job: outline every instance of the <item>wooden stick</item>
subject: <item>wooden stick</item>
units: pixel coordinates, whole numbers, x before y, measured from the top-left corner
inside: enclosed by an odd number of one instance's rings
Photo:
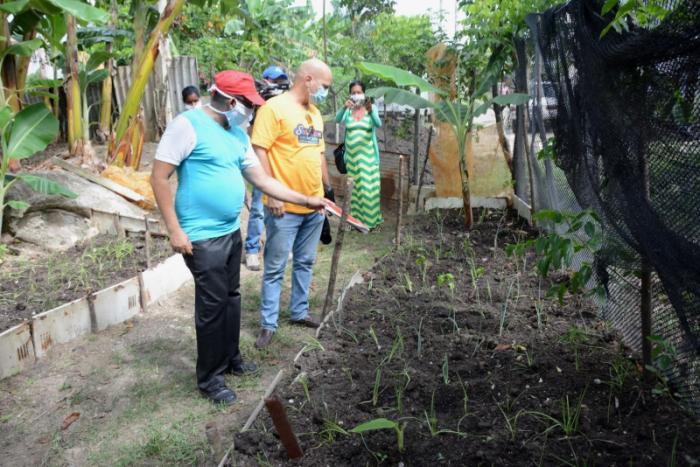
[[[114,225],[116,232],[118,238],[125,238],[126,234],[125,230],[122,225],[121,222],[121,217],[119,213],[115,213],[113,218],[114,222]]]
[[[433,131],[432,124],[429,129],[429,133],[428,138],[425,158],[422,170],[419,178],[416,196],[415,203],[415,213],[419,213],[419,206],[421,190],[423,185],[424,175],[426,171],[427,165],[429,158],[429,151],[431,143]]]
[[[150,269],[152,264],[151,261],[151,236],[148,218],[147,214],[144,216],[145,230],[145,248],[147,263],[147,268]]]
[[[330,274],[327,292],[320,320],[322,323],[325,318],[330,308],[333,297],[337,274],[337,268],[343,243],[344,235],[346,228],[348,215],[350,207],[350,203],[352,196],[352,192],[354,181],[351,177],[347,177],[346,182],[343,202],[342,207],[342,214],[339,226],[331,264]]]
[[[395,246],[398,250],[401,242],[401,229],[403,214],[403,176],[405,160],[405,156],[399,156],[398,186],[398,190],[399,204],[397,221],[395,239]]]
[[[303,452],[300,447],[297,439],[287,417],[285,408],[278,397],[265,398],[265,405],[271,417],[280,439],[287,452],[290,459],[297,459],[303,457]]]

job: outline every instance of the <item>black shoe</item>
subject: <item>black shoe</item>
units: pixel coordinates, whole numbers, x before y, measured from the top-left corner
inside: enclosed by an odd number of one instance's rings
[[[204,397],[215,403],[224,405],[228,406],[233,404],[237,398],[236,394],[229,388],[223,385],[215,389],[208,391],[200,391]]]
[[[227,372],[236,376],[243,376],[251,374],[258,372],[259,368],[257,364],[253,362],[241,362],[234,365],[230,365]]]

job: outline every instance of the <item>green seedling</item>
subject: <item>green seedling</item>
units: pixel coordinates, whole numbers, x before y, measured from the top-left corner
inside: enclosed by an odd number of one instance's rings
[[[524,412],[519,411],[515,414],[511,416],[511,408],[506,405],[507,411],[503,408],[502,404],[496,404],[499,410],[502,414],[504,418],[507,430],[509,431],[511,441],[515,441],[518,431],[517,425],[519,417]]]
[[[454,275],[448,272],[438,275],[437,280],[437,285],[440,287],[445,286],[449,289],[452,301],[454,301],[454,298],[456,286]],[[451,320],[453,324],[453,332],[458,333],[459,331],[459,327],[456,320],[456,310],[453,304],[452,307],[452,316]]]
[[[457,374],[458,380],[463,393],[462,404],[463,402],[463,415],[458,422],[457,427],[457,431],[460,431],[460,427],[461,423],[468,415],[468,408],[469,402],[468,389],[466,385],[461,378],[458,372]]]
[[[348,436],[349,432],[341,427],[336,421],[331,419],[325,418],[323,421],[323,429],[318,433],[327,444],[333,444],[338,436]]]
[[[422,352],[422,337],[421,332],[423,320],[424,318],[422,317],[419,322],[419,324],[417,332],[417,354],[420,359]]]
[[[355,333],[354,333],[350,330],[342,325],[338,325],[337,327],[339,331],[343,334],[347,335],[350,339],[352,339],[355,344],[359,344],[359,341]]]
[[[404,273],[404,287],[408,293],[413,293],[413,285],[412,281],[410,277],[407,273]]]
[[[312,336],[308,336],[308,340],[306,344],[302,349],[302,353],[308,353],[316,351],[325,351],[325,349],[319,341],[313,337]]]
[[[426,283],[426,278],[428,266],[428,262],[427,258],[423,255],[422,254],[417,257],[415,261],[417,266],[419,267],[421,273],[421,277],[423,285],[427,284]]]
[[[404,376],[406,380],[402,385],[399,381],[395,386],[396,406],[398,415],[403,415],[403,395],[411,380],[410,375],[406,367],[404,369],[400,375]]]
[[[407,426],[408,422],[399,423],[385,418],[378,418],[360,424],[349,431],[353,433],[361,434],[370,431],[386,429],[392,429],[396,432],[398,450],[403,453],[404,449],[404,433]]]
[[[430,432],[433,437],[437,436],[441,434],[454,434],[460,436],[464,436],[464,433],[447,429],[439,429],[438,424],[438,420],[435,408],[435,391],[433,391],[431,398],[430,413],[424,410],[424,416],[426,420],[427,425]]]
[[[583,345],[588,344],[588,337],[583,330],[574,325],[570,328],[560,338],[560,342],[569,347],[574,354],[575,360],[575,368],[578,372],[580,368],[580,351]]]
[[[506,322],[507,315],[508,305],[513,287],[515,281],[511,281],[508,290],[507,295],[502,307],[500,316],[499,329],[499,337],[502,336],[503,332]]]
[[[533,411],[527,412],[543,421],[551,423],[542,434],[546,434],[558,428],[561,429],[565,436],[569,437],[574,435],[579,431],[581,418],[582,404],[587,389],[586,387],[575,403],[571,402],[567,394],[561,402],[560,419],[542,412]]]
[[[672,397],[672,393],[667,375],[667,373],[671,370],[678,355],[677,350],[671,343],[659,336],[655,335],[647,337],[652,345],[652,365],[647,365],[645,369],[657,378],[657,386],[652,390],[652,394]]]
[[[354,381],[352,377],[352,372],[350,368],[344,367],[340,369],[348,378],[350,382],[351,387],[354,387]]]
[[[381,366],[376,369],[375,376],[375,381],[373,386],[372,395],[372,405],[376,407],[377,406],[380,393],[381,378],[382,372]]]
[[[399,356],[403,353],[404,347],[404,340],[398,325],[396,328],[397,333],[395,338],[392,344],[389,355],[381,362],[381,365],[391,362],[394,356]]]
[[[369,333],[373,340],[376,346],[378,351],[381,350],[381,345],[379,344],[377,336],[374,330],[372,325],[370,325]]]
[[[611,363],[609,371],[610,377],[608,384],[613,392],[618,395],[622,394],[627,380],[634,368],[634,366],[630,360],[621,355],[617,355],[615,359]]]
[[[308,381],[307,377],[304,375],[303,377],[299,379],[299,383],[300,383],[303,389],[306,398],[309,403],[311,403]]]

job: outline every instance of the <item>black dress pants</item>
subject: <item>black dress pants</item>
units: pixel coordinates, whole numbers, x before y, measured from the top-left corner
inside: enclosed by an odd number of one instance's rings
[[[242,244],[240,229],[229,234],[215,238],[192,242],[193,255],[184,255],[185,262],[194,277],[195,287],[195,322],[197,346],[197,362],[196,369],[197,383],[200,390],[208,392],[216,389],[224,384],[224,374],[228,368],[241,362],[239,347],[241,300],[239,288],[240,282],[240,268]]]

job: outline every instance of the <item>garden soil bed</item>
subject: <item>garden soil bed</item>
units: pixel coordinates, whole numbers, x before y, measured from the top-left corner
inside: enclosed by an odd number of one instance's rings
[[[700,460],[700,432],[697,422],[674,400],[662,382],[641,382],[638,365],[607,323],[597,319],[596,308],[587,297],[567,297],[563,304],[545,296],[550,286],[565,275],[543,281],[533,272],[534,258],[517,259],[506,256],[504,246],[535,235],[526,226],[503,212],[483,213],[471,234],[465,233],[458,213],[432,215],[419,219],[406,230],[403,247],[366,274],[366,281],[350,290],[343,311],[321,335],[320,343],[310,342],[293,375],[276,389],[305,453],[302,466],[430,465],[693,465]],[[288,461],[269,416],[264,412],[249,431],[236,435],[233,465],[285,465]],[[375,419],[386,419],[405,427],[403,452],[399,448],[396,430],[388,428],[351,434],[351,428]]]
[[[10,259],[0,266],[0,332],[24,321],[35,315],[133,277],[147,268],[144,233],[131,233],[122,239],[108,235],[102,235],[61,253],[54,253],[36,258],[26,259],[21,257]],[[151,264],[154,265],[172,255],[172,251],[166,238],[152,237],[151,246]]]

